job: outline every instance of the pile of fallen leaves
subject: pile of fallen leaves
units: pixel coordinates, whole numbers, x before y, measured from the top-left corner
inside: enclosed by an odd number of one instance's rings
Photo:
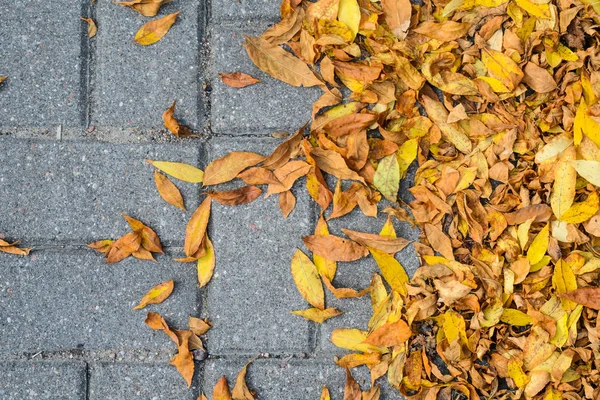
[[[187,223],[183,262],[197,262],[200,286],[209,283],[217,260],[207,232],[212,200],[231,206],[253,202],[265,189],[265,196],[277,196],[284,217],[293,211],[296,200],[291,188],[303,177],[309,195],[323,209],[314,234],[303,239],[313,258],[298,249],[291,260],[291,271],[299,291],[311,307],[293,313],[321,324],[342,311],[326,307],[323,285],[338,298],[370,296],[374,313],[367,326],[333,330],[331,341],[338,346],[354,352],[335,361],[348,372],[344,399],[379,399],[377,380],[383,377],[403,394],[414,399],[600,399],[599,349],[600,269],[600,213],[597,189],[600,185],[600,59],[597,52],[600,4],[586,0],[457,0],[412,4],[407,0],[282,0],[280,21],[258,37],[246,36],[247,55],[264,72],[293,86],[319,86],[324,94],[313,104],[310,128],[303,127],[266,157],[252,152],[234,152],[211,162],[203,172],[192,165],[166,161],[147,161],[165,174],[154,172],[158,191],[166,202],[185,210],[180,190],[166,175],[184,181],[211,186],[237,179],[246,185],[230,191],[210,191]],[[93,243],[111,263],[130,255],[147,260],[162,249],[151,229],[127,216],[133,231],[118,240]],[[158,314],[150,313],[146,324],[169,335],[180,349],[172,361],[190,385],[193,370],[192,349],[202,349],[200,337],[210,326],[209,322],[191,318],[189,331],[172,330]],[[367,216],[376,217],[382,197],[393,204],[384,209],[389,218],[379,233],[342,230],[347,238],[329,234],[327,220],[343,217],[357,207]],[[335,287],[336,263],[354,261],[371,255],[381,271],[364,290]],[[410,243],[394,232],[392,217],[416,225],[422,233],[414,245],[422,264],[411,280],[394,255]],[[174,289],[172,280],[153,288],[136,308],[164,301]],[[405,204],[398,199],[399,183],[416,162],[411,203]],[[219,74],[225,84],[241,89],[259,80],[238,71]],[[363,392],[348,370],[363,364],[370,369],[372,388]],[[163,115],[166,127],[179,137],[192,134],[173,117],[175,102]],[[244,385],[246,367],[241,371],[233,398],[251,399],[256,396]],[[232,399],[226,379],[220,380],[213,398]],[[167,30],[155,27],[140,35],[141,40],[159,40]],[[338,178],[334,189],[329,188],[324,174]],[[159,0],[130,2],[139,5],[163,3]],[[0,243],[0,251],[16,248]],[[320,399],[330,399],[326,387]]]

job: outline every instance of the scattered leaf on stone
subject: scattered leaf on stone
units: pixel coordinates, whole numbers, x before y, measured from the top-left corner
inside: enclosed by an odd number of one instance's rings
[[[239,72],[234,72],[230,73],[219,73],[218,75],[222,82],[228,86],[235,88],[243,88],[260,82],[260,80],[249,75],[245,73]]]
[[[145,46],[153,44],[161,40],[166,34],[175,22],[181,11],[177,12],[146,23],[139,29],[135,36],[135,40],[137,43]]]
[[[322,284],[316,267],[314,264],[301,250],[297,249],[291,261],[291,270],[294,281],[299,291],[308,303],[320,310],[324,310],[324,293]]]
[[[10,243],[2,239],[0,239],[0,252],[24,256],[29,255],[30,251],[33,249],[30,248],[21,248],[16,246],[17,242]]]
[[[189,327],[190,329],[195,335],[200,336],[206,333],[212,326],[212,324],[207,320],[203,320],[199,318],[189,316]]]
[[[249,152],[232,152],[225,156],[213,161],[205,168],[203,185],[207,186],[227,182],[235,178],[242,171],[259,163],[265,159],[265,157],[255,153]]]
[[[117,4],[128,7],[136,11],[145,16],[150,17],[156,16],[161,6],[165,4],[169,3],[173,0],[134,0],[132,1],[128,1],[114,2]]]
[[[7,76],[0,76],[0,83],[1,83],[7,79],[9,77]]]
[[[178,124],[180,123],[175,119],[174,115],[176,103],[176,99],[169,108],[164,112],[162,116],[163,120],[165,126],[170,132],[179,137],[183,137],[194,136],[193,132],[186,126]]]
[[[89,38],[93,38],[96,34],[97,32],[97,28],[96,24],[91,18],[87,18],[81,17],[81,20],[85,21],[88,25],[88,36]],[[1,83],[1,79],[0,81]]]
[[[205,233],[205,237],[203,241],[204,251],[197,261],[197,268],[198,280],[200,287],[204,287],[209,282],[213,275],[216,263],[216,259],[215,250],[213,245],[209,238],[207,233]]]
[[[235,206],[249,203],[253,201],[261,195],[262,190],[255,186],[243,186],[243,187],[236,189],[228,191],[217,191],[209,192],[208,195],[210,197],[215,201],[223,205],[231,206]]]
[[[313,321],[319,323],[323,323],[327,320],[334,317],[342,314],[343,313],[334,308],[328,308],[323,310],[316,308],[308,308],[310,309],[302,310],[292,311],[292,314],[300,316],[308,320]]]
[[[179,190],[173,183],[169,178],[162,174],[157,171],[154,171],[155,183],[158,191],[160,195],[167,203],[179,208],[185,211],[184,201],[182,196]]]
[[[170,296],[174,288],[174,280],[169,280],[171,281],[164,282],[154,287],[148,291],[137,306],[132,309],[136,310],[145,308],[148,304],[160,304]]]
[[[329,235],[313,235],[304,237],[303,240],[306,247],[314,253],[330,260],[339,261],[354,261],[367,256],[369,251],[366,248],[355,242],[332,235],[328,234]]]
[[[248,364],[247,363],[238,374],[236,378],[236,381],[231,393],[233,400],[254,400],[256,397],[256,393],[248,388],[246,381],[246,375],[248,366],[253,362],[251,360]]]
[[[186,232],[184,244],[184,251],[187,257],[193,257],[199,250],[204,240],[210,216],[212,199],[210,197],[206,197],[204,201],[200,204],[193,214],[188,223],[186,228]]]
[[[188,182],[195,183],[200,183],[203,181],[204,173],[203,171],[191,165],[184,163],[164,161],[144,160],[156,168],[165,173],[177,179]]]
[[[229,389],[228,382],[225,376],[222,376],[213,389],[213,393],[212,400],[232,400],[231,394]]]

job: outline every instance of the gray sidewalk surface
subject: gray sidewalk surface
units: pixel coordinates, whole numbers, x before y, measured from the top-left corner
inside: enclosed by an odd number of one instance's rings
[[[178,181],[188,212],[167,205],[155,191],[153,169],[143,160],[152,159],[186,162],[203,168],[213,159],[236,149],[268,155],[280,141],[269,134],[277,130],[293,131],[310,118],[311,103],[320,95],[318,89],[293,88],[266,76],[249,61],[242,46],[244,33],[258,34],[278,19],[279,0],[175,0],[161,9],[159,16],[182,10],[177,23],[159,43],[143,48],[132,41],[137,29],[150,19],[107,0],[18,0],[0,3],[0,75],[10,76],[0,87],[0,233],[35,249],[28,258],[0,254],[0,399],[119,399],[196,399],[202,391],[209,395],[218,379],[225,374],[231,383],[248,360],[263,354],[248,370],[248,383],[261,399],[318,400],[322,385],[329,386],[333,399],[342,399],[345,372],[334,364],[334,357],[347,354],[329,342],[330,331],[339,327],[365,328],[371,312],[369,298],[338,300],[328,294],[326,303],[346,313],[319,326],[289,313],[307,306],[294,285],[289,267],[295,247],[303,248],[301,237],[312,233],[318,216],[317,206],[309,198],[302,179],[293,187],[298,203],[288,219],[282,219],[276,196],[234,208],[213,204],[209,233],[216,249],[217,265],[212,282],[199,290],[194,263],[182,264],[171,259],[181,256],[186,222],[203,197],[200,186]],[[173,327],[184,329],[190,315],[209,319],[214,325],[205,338],[207,355],[197,351],[196,375],[190,389],[168,361],[176,349],[165,334],[150,330],[144,323],[147,310],[161,313]],[[108,266],[101,255],[83,246],[92,241],[122,236],[129,228],[121,212],[139,219],[157,231],[167,252],[154,263],[131,258]],[[339,263],[336,285],[364,289],[378,267],[371,258],[352,263]],[[151,286],[174,278],[175,290],[166,302],[140,311],[130,310]],[[370,232],[379,232],[386,218],[372,219],[355,212],[329,225],[333,234],[343,227]],[[166,131],[160,115],[177,99],[176,117],[199,133],[198,138],[178,139]],[[217,73],[240,70],[262,79],[259,84],[243,89],[232,89],[218,81]],[[400,253],[401,262],[412,272],[418,266],[411,247]],[[87,26],[79,17],[91,17],[99,24],[96,38],[87,38]],[[359,368],[353,373],[364,389],[370,387],[368,369]],[[396,224],[398,235],[414,239],[416,234],[406,225]],[[402,399],[396,391],[383,387],[382,399]]]

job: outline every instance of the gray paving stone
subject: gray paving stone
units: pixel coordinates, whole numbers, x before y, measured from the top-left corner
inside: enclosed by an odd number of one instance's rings
[[[345,299],[338,299],[326,290],[326,305],[344,311],[342,315],[329,320],[319,326],[319,339],[317,355],[327,357],[331,355],[343,355],[349,352],[333,345],[330,340],[331,332],[337,328],[357,328],[366,330],[368,322],[372,315],[371,301],[368,295],[361,298]],[[337,287],[349,287],[359,290],[368,287],[374,273],[382,274],[374,259],[370,256],[353,262],[338,262],[337,273],[333,283]],[[371,233],[379,233],[388,216],[380,211],[388,205],[385,201],[379,205],[380,212],[378,218],[366,217],[358,208],[345,216],[328,221],[330,233],[343,237],[342,228]],[[420,264],[412,245],[409,245],[395,256],[411,277]],[[398,236],[413,240],[418,239],[418,230],[411,228],[409,224],[393,219],[393,223]]]
[[[220,0],[216,1],[212,1],[212,19],[214,24],[225,21],[230,21],[236,23],[241,23],[248,20],[254,20],[267,19],[275,21],[279,20],[280,10],[280,1],[276,0]]]
[[[212,38],[213,70],[211,74],[212,89],[211,100],[211,125],[214,132],[219,133],[238,134],[269,133],[275,130],[287,130],[294,131],[311,119],[311,104],[323,93],[317,88],[297,88],[272,78],[258,69],[249,59],[243,46],[244,41],[243,34],[258,35],[263,31],[255,29],[249,29],[219,28],[215,26],[212,31]],[[261,80],[259,83],[242,89],[231,88],[227,86],[218,79],[218,72],[234,72],[236,71],[245,72]]]
[[[159,15],[152,18],[145,17],[134,11],[115,4],[110,0],[98,0],[96,7],[97,11],[98,33],[96,37],[96,71],[93,88],[92,120],[94,124],[104,126],[116,126],[163,127],[162,114],[171,104],[173,100],[177,99],[176,116],[179,121],[193,128],[200,126],[198,107],[200,87],[199,69],[200,65],[199,52],[201,40],[198,36],[198,2],[188,1],[176,1],[161,8]],[[139,28],[148,21],[177,11],[182,11],[173,27],[159,42],[148,46],[142,46],[134,42],[134,37]]]
[[[81,56],[81,38],[83,23],[80,19],[81,9],[79,1],[67,0],[60,0],[49,2],[42,0],[1,2],[0,9],[0,75],[10,76],[0,87],[0,130],[18,127],[44,127],[57,124],[64,124],[68,126],[81,126],[82,113],[81,94],[85,89],[81,82],[82,61],[86,58]]]
[[[159,196],[154,183],[153,169],[144,159],[180,161],[198,165],[200,156],[198,147],[187,145],[111,145],[95,143],[60,142],[35,142],[0,139],[0,189],[3,205],[0,209],[0,232],[10,237],[46,244],[62,241],[81,244],[107,238],[118,238],[130,229],[120,213],[125,213],[141,220],[157,231],[163,243],[182,243],[185,233],[185,227],[190,214],[168,204]],[[198,185],[173,180],[181,190],[189,210],[194,210],[198,203]]]
[[[4,400],[23,400],[30,399],[41,400],[45,399],[58,400],[86,400],[86,365],[82,362],[33,361],[19,362],[0,362],[0,398]]]
[[[333,399],[342,399],[346,376],[343,369],[330,362],[310,360],[267,360],[261,359],[256,361],[248,368],[247,381],[249,388],[256,391],[259,399],[270,400],[297,400],[318,399],[323,386],[327,386]],[[203,389],[208,397],[212,393],[212,389],[221,376],[226,375],[232,389],[237,374],[248,360],[242,359],[238,360],[210,360],[205,363]],[[352,370],[354,377],[364,390],[370,389],[370,378],[368,370],[364,367]],[[382,378],[378,382],[382,387],[382,393],[381,400],[404,399],[395,389],[390,389]]]
[[[194,393],[198,390],[196,383],[192,381],[192,387],[188,389],[185,382],[174,367],[164,364],[97,363],[90,366],[90,379],[89,400],[191,400],[195,399]]]
[[[265,200],[260,198],[245,206],[228,207],[213,203],[211,218],[211,237],[215,246],[217,264],[214,277],[208,287],[208,316],[215,326],[208,333],[209,354],[228,354],[233,353],[254,354],[258,352],[283,353],[297,353],[308,352],[312,333],[311,325],[307,321],[290,315],[290,311],[303,308],[305,304],[295,286],[290,271],[290,261],[296,247],[302,245],[301,237],[310,231],[313,218],[312,209],[307,197],[299,193],[296,208],[286,220],[282,218],[276,195]],[[229,138],[219,138],[212,141],[210,148],[210,159],[220,157],[231,151],[253,151],[267,155],[275,148],[277,141],[270,139],[245,139],[233,141]],[[296,187],[300,188],[301,183],[297,182]]]
[[[186,329],[188,316],[198,314],[195,266],[191,264],[183,264],[170,260],[175,254],[157,257],[157,263],[129,258],[118,263],[106,265],[101,255],[90,250],[84,249],[76,251],[42,250],[34,252],[28,257],[7,256],[0,259],[0,337],[0,352],[9,353],[67,350],[71,349],[90,350],[108,349],[125,350],[139,350],[174,349],[173,343],[161,332],[154,332],[144,324],[147,311],[160,312],[174,327]],[[138,311],[131,310],[149,289],[157,284],[171,279],[175,280],[175,289],[170,298],[160,305],[153,305]]]

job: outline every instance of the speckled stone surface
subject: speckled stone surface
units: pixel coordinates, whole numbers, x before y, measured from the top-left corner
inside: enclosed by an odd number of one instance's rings
[[[176,253],[157,257],[158,262],[142,261],[130,257],[116,264],[105,264],[102,255],[90,249],[71,250],[50,250],[38,251],[26,258],[3,258],[0,262],[0,337],[0,353],[36,352],[40,351],[116,349],[120,350],[175,349],[174,345],[164,333],[152,331],[144,322],[148,311],[160,312],[175,328],[186,329],[189,315],[198,315],[200,305],[197,296],[194,265],[178,263],[170,259],[181,255]],[[175,288],[172,296],[159,306],[152,305],[142,310],[131,310],[151,287],[171,279],[175,280]]]
[[[8,79],[0,86],[0,130],[18,127],[44,127],[62,124],[66,126],[81,126],[83,122],[83,113],[85,108],[81,102],[81,98],[85,93],[84,78],[81,73],[86,61],[84,51],[81,47],[81,33],[85,24],[80,20],[81,12],[80,2],[71,0],[58,0],[51,2],[40,0],[28,0],[26,1],[4,1],[0,3],[0,76],[7,75]]]
[[[276,0],[216,0],[211,2],[212,6],[212,18],[214,23],[230,22],[235,23],[242,23],[249,20],[271,20],[276,21],[280,14],[280,2]]]
[[[196,400],[199,388],[195,382],[188,390],[184,381],[173,367],[164,364],[139,364],[125,363],[121,364],[103,363],[90,364],[89,400],[137,400],[141,399],[156,400]]]
[[[0,362],[0,399],[8,400],[81,400],[86,398],[86,365],[82,362],[69,361],[65,362],[47,361],[31,361],[29,362]]]
[[[254,25],[253,29],[223,28],[216,26],[212,27],[211,43],[213,62],[211,77],[212,86],[211,105],[211,124],[213,132],[218,133],[240,135],[261,133],[265,134],[280,130],[295,131],[311,118],[311,104],[321,96],[322,91],[315,87],[308,88],[291,86],[275,79],[259,70],[249,59],[243,46],[245,40],[242,34],[259,35],[262,31]],[[218,72],[234,72],[236,71],[246,72],[262,81],[258,83],[241,89],[231,88],[225,85],[218,77]]]
[[[126,126],[159,127],[163,126],[162,113],[172,104],[173,100],[177,100],[176,115],[181,122],[193,128],[200,126],[200,119],[198,103],[201,85],[199,50],[202,42],[198,36],[198,26],[200,18],[198,13],[199,1],[179,1],[163,6],[156,18],[145,17],[132,10],[113,3],[111,0],[98,0],[97,9],[98,35],[95,39],[96,67],[92,82],[94,89],[92,95],[92,124],[117,127]],[[136,32],[144,23],[178,11],[182,11],[172,28],[159,42],[148,46],[139,45],[134,40]]]
[[[52,244],[58,242],[81,244],[106,238],[118,238],[130,229],[120,213],[125,213],[144,222],[155,229],[165,243],[182,244],[189,214],[164,202],[159,196],[154,182],[153,167],[143,161],[147,159],[177,161],[198,165],[202,168],[201,145],[109,145],[97,143],[19,141],[0,138],[0,187],[3,205],[0,209],[0,233],[31,242]],[[198,204],[199,185],[173,180],[182,192],[188,210],[193,211]]]

